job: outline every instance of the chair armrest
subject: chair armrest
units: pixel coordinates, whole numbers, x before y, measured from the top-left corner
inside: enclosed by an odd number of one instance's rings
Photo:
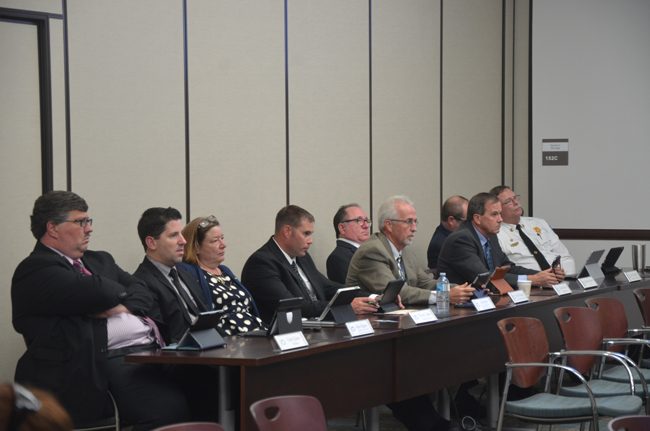
[[[576,356],[596,356],[604,358],[611,358],[618,362],[623,366],[624,366],[628,376],[631,393],[633,395],[636,393],[635,388],[634,377],[631,370],[631,367],[635,369],[637,375],[641,376],[641,374],[637,367],[631,359],[621,353],[598,350],[582,350],[578,351],[572,350],[563,350],[558,352],[550,352],[548,357],[557,359],[561,357]],[[641,379],[645,390],[646,388],[645,380]]]
[[[627,330],[628,334],[629,335],[648,334],[650,334],[650,327],[644,327],[646,326],[639,328],[630,328]]]
[[[513,363],[509,362],[505,364],[506,369],[518,368],[535,367],[539,367],[559,369],[566,371],[570,373],[580,381],[585,387],[592,406],[592,410],[595,412],[597,408],[596,405],[596,401],[593,392],[589,386],[587,381],[577,370],[572,367],[566,365],[553,363],[552,362],[546,363],[531,362],[529,363]],[[561,382],[558,383],[561,385]]]
[[[650,340],[635,338],[603,338],[603,345],[645,345],[650,346]]]

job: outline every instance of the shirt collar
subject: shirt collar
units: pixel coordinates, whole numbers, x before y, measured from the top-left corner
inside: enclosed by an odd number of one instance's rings
[[[393,255],[393,257],[396,261],[397,259],[397,258],[401,257],[401,252],[397,250],[397,249],[390,239],[387,238],[389,244]]]
[[[148,256],[145,257],[166,277],[169,277],[169,274],[172,269],[173,268],[166,265],[152,259]]]
[[[44,244],[43,245],[56,253],[67,260],[72,266],[73,263],[74,261],[75,260],[64,254],[60,251]]]
[[[344,238],[342,238],[340,237],[336,239],[350,244],[356,247],[357,249],[360,245],[361,244],[354,241]]]
[[[484,244],[488,242],[487,236],[486,238],[472,223],[472,228],[474,229],[478,236],[481,244],[483,247],[486,245]]]
[[[295,259],[288,255],[277,242],[273,236],[272,238],[279,250],[280,250],[287,260],[289,264],[290,264],[294,263]]]

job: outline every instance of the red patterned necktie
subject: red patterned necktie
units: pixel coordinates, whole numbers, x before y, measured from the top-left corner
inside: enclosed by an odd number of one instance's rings
[[[92,273],[86,268],[85,267],[80,259],[76,259],[74,260],[73,261],[73,267],[75,270],[83,275],[88,276],[92,275]]]

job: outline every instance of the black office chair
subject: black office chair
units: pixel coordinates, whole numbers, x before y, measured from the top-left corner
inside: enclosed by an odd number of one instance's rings
[[[73,431],[90,431],[111,430],[120,431],[120,422],[119,411],[116,404],[115,400],[110,391],[107,392],[111,400],[113,406],[114,414],[113,416],[101,419],[77,428]]]

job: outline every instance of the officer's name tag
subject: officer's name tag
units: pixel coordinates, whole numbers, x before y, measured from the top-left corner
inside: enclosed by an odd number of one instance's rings
[[[309,346],[304,334],[300,331],[295,332],[288,333],[284,334],[276,335],[275,334],[274,339],[281,351],[282,351],[300,348]]]

